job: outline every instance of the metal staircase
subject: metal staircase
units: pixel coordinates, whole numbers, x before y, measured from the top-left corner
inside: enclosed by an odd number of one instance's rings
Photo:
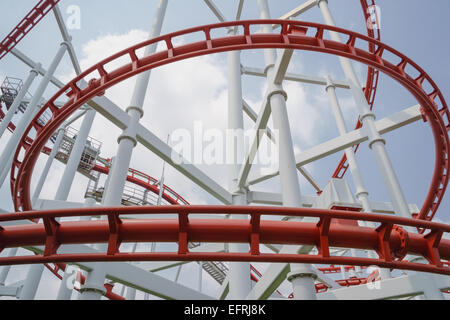
[[[90,180],[97,181],[98,177],[92,170],[95,164],[100,153],[101,142],[91,137],[88,137],[81,158],[78,168],[78,172],[89,178]],[[55,158],[65,164],[67,163],[73,148],[78,132],[79,131],[71,127],[67,127],[64,133],[64,135],[59,146],[54,146],[59,148]]]
[[[23,82],[21,79],[10,77],[6,77],[0,87],[1,94],[0,101],[3,102],[6,107],[6,110],[9,110],[14,101],[16,97],[19,93],[23,86]],[[17,110],[24,113],[28,104],[22,101]],[[29,92],[27,95],[30,96]]]

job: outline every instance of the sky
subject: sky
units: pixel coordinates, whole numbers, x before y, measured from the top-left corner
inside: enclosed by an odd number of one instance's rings
[[[226,52],[183,61],[153,70],[144,106],[145,113],[141,123],[164,141],[168,135],[181,128],[193,132],[194,123],[202,122],[203,128],[224,130],[227,125],[227,81]],[[450,2],[446,0],[376,0],[381,12],[381,40],[411,58],[430,75],[447,98],[450,87],[450,44],[443,36],[450,27]],[[60,7],[66,22],[71,22],[73,5],[80,9],[80,28],[69,29],[81,67],[85,69],[115,52],[147,39],[158,1],[137,0],[127,1],[111,0],[79,1],[61,0]],[[434,147],[430,126],[420,121],[385,135],[387,149],[408,203],[414,203],[421,207],[429,187],[434,165]],[[316,86],[284,81],[284,88],[288,94],[287,107],[295,151],[300,152],[339,135],[324,88]],[[48,67],[62,40],[54,17],[51,13],[16,47],[34,60],[41,62],[44,68]],[[162,30],[163,34],[199,25],[216,23],[217,19],[202,0],[170,0]],[[417,103],[409,92],[385,75],[381,74],[374,110],[378,120]],[[306,52],[295,52],[289,67],[289,72],[323,76],[329,75],[334,79],[345,79],[336,57]],[[373,156],[366,143],[362,145],[357,155],[365,184],[373,200],[390,201]],[[365,34],[365,23],[358,0],[333,0],[328,2],[338,26]],[[166,169],[165,182],[192,204],[219,204],[219,202],[168,165]],[[37,1],[30,0],[2,0],[0,10],[7,12],[0,21],[0,38],[5,37]],[[122,132],[98,114],[90,135],[102,142],[101,156],[107,158],[113,156],[117,149],[117,138]],[[131,167],[160,178],[163,161],[138,144],[131,160]],[[255,111],[260,109],[266,86],[264,79],[243,75],[243,96]],[[322,188],[327,184],[342,154],[338,153],[306,166]],[[6,76],[25,79],[30,69],[11,54],[0,60],[0,82]],[[131,79],[108,90],[105,95],[123,109],[129,105],[135,79]],[[348,90],[336,89],[348,128],[353,128],[358,114]],[[40,197],[47,199],[53,199],[64,169],[62,164],[56,162]],[[198,167],[227,189],[228,174],[223,165],[202,165]],[[301,1],[291,0],[269,1],[272,18],[277,18],[299,5]],[[264,67],[262,50],[241,52],[242,65],[250,67]],[[77,174],[68,200],[81,202],[87,185],[87,179]],[[73,78],[75,74],[67,54],[54,75],[65,83]],[[216,4],[229,21],[235,16],[238,0],[215,0]],[[450,197],[447,192],[436,215],[435,220],[450,222]],[[256,0],[247,0],[244,4],[242,19],[258,19]],[[13,210],[8,182],[0,190],[0,209]],[[279,177],[255,186],[252,190],[280,192]],[[323,19],[317,7],[296,19],[323,23]],[[299,175],[302,194],[313,195],[315,190]],[[365,82],[366,67],[358,63],[353,63],[360,79]],[[34,172],[40,172],[45,162],[45,156],[41,156]],[[50,85],[44,96],[48,99],[56,92],[56,88]],[[8,140],[9,133],[0,138],[0,153]],[[245,118],[245,128],[253,128],[252,122]],[[32,180],[32,189],[38,179],[35,173]],[[30,90],[32,94],[37,87],[37,80]],[[346,179],[353,189],[353,184],[348,174]],[[178,39],[182,43],[191,39]],[[79,120],[73,127],[79,127]]]

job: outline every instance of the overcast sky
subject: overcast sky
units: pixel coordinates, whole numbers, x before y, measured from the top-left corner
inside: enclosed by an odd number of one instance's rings
[[[153,70],[144,108],[145,114],[142,123],[163,140],[177,129],[183,128],[192,132],[194,123],[200,121],[205,129],[225,129],[227,125],[227,84],[226,53],[192,59]],[[377,0],[381,13],[381,40],[408,56],[422,67],[433,78],[447,99],[450,86],[450,46],[445,35],[450,28],[450,2],[446,0]],[[158,1],[138,0],[124,1],[114,0],[76,1],[62,0],[60,5],[64,18],[70,19],[67,9],[74,5],[79,6],[81,15],[80,29],[69,29],[82,70],[120,50],[147,39]],[[431,180],[434,166],[434,147],[430,126],[420,121],[386,135],[387,148],[408,202],[422,206]],[[296,151],[305,150],[338,135],[324,88],[285,81],[284,87],[288,95],[287,107]],[[47,68],[62,39],[54,17],[51,12],[16,48]],[[214,23],[218,21],[202,0],[169,0],[162,34],[198,25]],[[387,76],[381,75],[374,110],[379,119],[416,104],[411,94]],[[336,79],[345,79],[336,57],[296,51],[289,67],[290,72],[324,76],[329,75]],[[368,149],[367,144],[363,144],[357,156],[371,200],[389,201],[372,153]],[[172,168],[167,167],[165,182],[192,204],[218,204],[219,202]],[[329,0],[338,26],[365,33],[364,20],[358,0]],[[1,0],[0,9],[4,13],[0,22],[0,38],[4,37],[30,9],[36,1],[28,0]],[[117,148],[116,140],[121,131],[97,114],[91,136],[102,142],[101,155],[106,158],[114,155]],[[137,146],[130,166],[158,178],[161,173],[162,161],[142,146]],[[265,80],[243,75],[244,98],[255,110],[259,110],[265,90]],[[307,166],[322,188],[326,185],[342,154],[338,153]],[[29,69],[11,54],[0,60],[0,82],[6,76],[26,79]],[[124,109],[129,106],[134,78],[107,90],[106,96]],[[348,128],[353,128],[358,114],[347,90],[337,89]],[[53,199],[64,167],[56,162],[42,194],[42,198]],[[277,18],[299,5],[300,1],[290,0],[269,1],[272,17]],[[226,188],[227,184],[227,172],[223,166],[199,165],[201,169]],[[264,68],[262,51],[242,52],[242,65]],[[82,202],[87,182],[87,178],[76,176],[69,200]],[[238,0],[216,0],[215,2],[229,21],[235,16]],[[75,73],[66,55],[55,75],[66,83]],[[246,0],[244,6],[242,19],[258,19],[256,0]],[[450,197],[447,193],[435,218],[445,221],[450,221]],[[8,180],[0,190],[0,208],[12,210]],[[274,178],[253,189],[280,193],[279,178]],[[315,8],[298,19],[323,23],[320,11]],[[299,175],[303,194],[314,195],[314,189]],[[361,81],[365,83],[366,67],[355,62],[355,68]],[[9,133],[0,138],[0,153],[9,137]],[[39,172],[45,162],[43,155],[38,162],[35,172]],[[45,95],[48,99],[56,90],[51,85]],[[253,123],[246,118],[245,126],[250,129]],[[34,174],[32,188],[38,178]],[[37,80],[30,93],[36,89]],[[348,183],[353,186],[348,173]],[[184,43],[190,39],[179,39]]]

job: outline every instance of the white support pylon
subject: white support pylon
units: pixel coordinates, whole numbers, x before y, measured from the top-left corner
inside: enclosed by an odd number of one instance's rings
[[[11,267],[10,265],[6,265],[8,266],[4,266],[1,268],[0,277],[0,286],[4,286]],[[11,248],[10,250],[9,248],[7,255],[8,257],[12,257],[16,255],[18,250],[18,248]]]
[[[369,199],[369,194],[363,182],[360,169],[353,150],[351,146],[345,150],[345,153],[356,190],[356,198],[361,202],[364,212],[373,212]],[[328,76],[326,78],[327,82],[326,91],[328,94],[333,113],[335,118],[340,136],[345,134],[348,132],[344,119],[335,90],[336,90],[335,86]],[[382,279],[390,278],[390,273],[389,269],[383,269],[379,272]],[[375,228],[375,224],[371,222],[359,222],[361,225]],[[376,256],[373,252],[369,251],[368,254],[370,258],[376,258]],[[352,249],[352,255],[356,255],[355,249]]]
[[[80,128],[76,137],[75,142],[73,146],[67,163],[65,167],[64,172],[59,185],[58,190],[55,196],[55,200],[66,201],[68,197],[74,178],[79,166],[86,144],[96,113],[93,109],[89,109],[86,113],[83,120]]]
[[[2,185],[11,165],[14,154],[14,151],[17,147],[27,127],[34,117],[38,110],[38,105],[52,77],[63,57],[68,47],[67,43],[62,42],[54,58],[34,94],[32,99],[27,108],[8,143],[4,150],[0,159],[1,168],[3,169],[0,179],[0,185]],[[33,299],[37,291],[44,267],[43,263],[30,266],[30,267],[21,292],[20,299],[25,300]]]
[[[244,127],[243,120],[242,93],[242,84],[240,62],[240,51],[231,51],[227,53],[228,73],[228,128],[231,130],[233,139],[228,139],[228,150],[233,156],[234,163],[229,166],[230,173],[229,176],[229,190],[232,194],[232,205],[247,205],[247,199],[245,190],[238,189],[238,179],[241,165],[244,158],[244,140],[243,131]],[[230,262],[229,267],[229,295],[231,300],[241,300],[245,298],[251,290],[250,265],[248,262]],[[249,248],[248,244],[230,243],[229,248],[230,252],[248,252]],[[239,219],[248,220],[248,215],[231,215],[229,219]],[[229,30],[229,35],[234,35],[233,30]]]
[[[151,72],[147,71],[138,75],[130,105],[127,109],[130,120],[127,127],[118,139],[118,149],[115,161],[110,171],[109,176],[108,188],[105,191],[103,204],[106,206],[115,206],[120,205],[133,150],[137,143],[136,138],[136,133],[140,118],[144,115],[143,106]],[[95,269],[88,273],[84,288],[86,289],[81,293],[80,300],[90,299],[99,300],[103,292],[96,289],[98,284],[105,279],[104,273]],[[160,35],[164,18],[168,3],[168,0],[160,0],[150,35],[150,39]],[[147,56],[155,52],[157,44],[146,46],[144,56]],[[105,245],[100,246],[95,246],[100,250],[105,250]],[[92,290],[88,290],[91,283],[95,286]],[[98,263],[95,268],[102,268],[102,264]]]
[[[346,58],[339,57],[342,68],[348,81],[360,116],[360,120],[368,134],[369,140],[369,147],[373,152],[394,209],[397,215],[407,218],[411,218],[408,206],[396,175],[393,168],[385,147],[385,141],[380,135],[375,126],[375,115],[371,112],[367,101],[350,60]],[[318,5],[321,10],[323,16],[326,23],[331,26],[336,25],[329,9],[327,0],[318,0]],[[342,42],[338,33],[330,31],[330,35],[333,41]]]
[[[61,142],[64,136],[65,130],[64,128],[60,128],[58,131],[53,148],[49,155],[44,168],[42,171],[32,197],[32,204],[34,205],[39,197],[49,172],[54,159],[57,154],[58,153]]]
[[[26,129],[40,108],[38,106],[47,87],[55,71],[68,48],[68,43],[62,42],[53,60],[35,92],[30,103],[28,105],[26,110],[22,116],[21,119],[8,142],[0,157],[0,166],[1,170],[0,179],[0,186],[3,185],[6,176],[10,169],[15,152]]]
[[[31,69],[29,75],[26,80],[21,89],[15,98],[12,104],[2,120],[0,124],[0,138],[2,137],[12,119],[14,115],[17,111],[30,87],[38,75],[38,70],[41,68],[39,63],[35,68]]]
[[[278,130],[277,142],[279,157],[279,166],[282,194],[282,200],[283,206],[294,207],[302,207],[300,186],[298,179],[293,144],[286,106],[286,95],[281,84],[272,83],[275,77],[274,68],[277,57],[275,49],[264,49],[264,55],[266,66],[266,76],[269,81],[268,85],[272,92],[270,96],[270,104],[272,112],[274,130]],[[303,281],[295,281],[293,284],[295,290],[294,295],[296,294],[295,299],[313,299],[316,294],[314,287],[310,289],[309,282],[314,282],[313,272],[304,275],[310,278],[307,282]],[[267,0],[258,0],[261,19],[270,19],[270,13]],[[272,29],[271,25],[263,25],[263,33],[271,33]],[[298,265],[291,264],[291,270],[299,268]],[[302,290],[298,288],[304,286]]]

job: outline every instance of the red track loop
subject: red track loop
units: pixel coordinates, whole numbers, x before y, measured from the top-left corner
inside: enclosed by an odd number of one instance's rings
[[[450,114],[442,93],[430,77],[416,64],[408,58],[394,49],[372,38],[339,28],[309,22],[278,20],[256,20],[252,21],[237,21],[197,27],[158,37],[141,43],[120,52],[108,58],[88,69],[65,86],[47,102],[27,129],[16,152],[11,173],[11,188],[16,211],[31,210],[29,187],[32,170],[41,150],[50,137],[70,114],[93,97],[103,92],[108,88],[126,79],[145,71],[177,61],[203,55],[226,51],[262,48],[287,48],[321,52],[345,57],[361,62],[378,69],[395,79],[411,92],[421,105],[425,116],[433,131],[436,154],[434,175],[425,201],[419,214],[419,219],[431,220],[440,204],[449,180],[449,164],[448,157],[450,146],[448,134]],[[172,41],[174,37],[195,33],[203,32],[206,40],[174,47]],[[242,26],[243,34],[221,38],[211,38],[211,30],[225,28],[231,26]],[[137,56],[136,51],[158,41],[167,45],[166,50],[141,58]],[[268,34],[253,33],[262,24],[281,24],[281,33]],[[348,41],[345,43],[340,43],[323,38],[327,30],[335,31]],[[114,70],[106,71],[105,65],[124,57],[130,62]],[[43,128],[37,120],[46,109],[53,115]],[[295,26],[307,28],[308,32],[305,36],[289,32]],[[81,89],[78,84],[83,79],[87,80],[98,75],[97,81],[91,81],[89,87]],[[59,109],[53,102],[66,95],[70,97],[69,101]],[[382,58],[386,51],[400,60],[397,64]],[[376,46],[375,53],[371,53],[358,46],[363,44]],[[414,78],[410,74],[411,70],[420,75]],[[36,134],[36,138],[31,144],[30,139]]]
[[[450,269],[443,259],[450,260],[450,240],[441,239],[444,232],[450,232],[450,226],[434,222],[368,213],[302,208],[288,208],[257,206],[136,206],[138,207],[88,208],[5,214],[0,216],[0,222],[42,218],[44,223],[4,226],[0,232],[0,246],[4,248],[13,247],[45,246],[44,253],[40,255],[7,257],[0,258],[0,265],[19,264],[101,261],[237,261],[345,264],[366,266],[377,265],[381,267],[429,272],[450,275]],[[190,253],[187,245],[189,241],[198,242],[248,243],[251,249],[246,253],[223,252],[219,253],[203,252]],[[393,253],[402,248],[402,237],[392,229],[395,225],[407,226],[429,230],[428,234],[408,233],[407,254],[423,256],[427,259],[428,264],[394,260]],[[178,252],[155,252],[121,253],[119,249],[123,242],[178,242]],[[305,245],[317,246],[319,254],[269,254],[260,252],[260,244],[278,244]],[[81,253],[71,254],[57,254],[60,245],[77,244],[108,243],[107,252],[92,254]],[[366,250],[375,250],[378,254],[378,259],[330,255],[330,247],[352,248]],[[189,218],[189,214],[251,214],[251,220]],[[319,223],[268,220],[260,219],[266,215],[314,217],[318,218]],[[120,218],[130,214],[175,214],[179,218],[129,220]],[[356,227],[334,223],[334,219],[343,219],[375,222],[380,224],[379,228]],[[87,216],[107,216],[107,220],[56,222],[56,218]]]

